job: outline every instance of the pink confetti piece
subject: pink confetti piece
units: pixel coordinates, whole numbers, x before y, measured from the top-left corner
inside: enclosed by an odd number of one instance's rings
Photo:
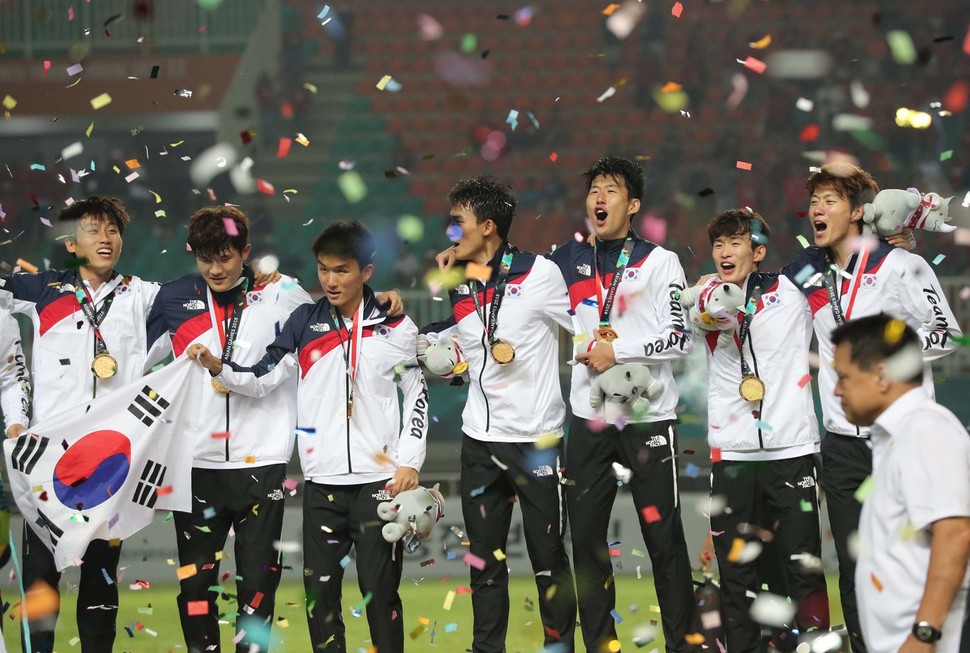
[[[75,17],[75,11],[73,6],[72,6],[68,8],[68,12],[67,13],[69,22],[73,21]]]
[[[759,74],[763,74],[766,69],[766,63],[754,57],[749,56],[744,60],[740,62],[749,69]]]
[[[223,217],[222,219],[226,233],[231,236],[235,236],[239,233],[235,222],[232,218],[228,217]]]
[[[245,637],[246,633],[245,629],[241,629],[236,635],[233,639],[233,644],[237,644]]]
[[[51,67],[52,63],[50,60],[44,60],[43,65],[44,70],[43,71],[43,77],[46,77]]]
[[[484,559],[478,556],[471,553],[472,552],[468,552],[464,555],[463,560],[467,565],[476,569],[480,571],[484,569],[486,563]]]
[[[296,480],[288,478],[284,480],[283,485],[284,489],[290,491],[294,490],[298,487],[298,483]]]
[[[551,162],[557,162],[558,158],[558,154],[556,152],[552,152],[548,157]]]
[[[78,74],[83,71],[83,66],[79,63],[78,63],[71,66],[69,66],[66,70],[69,76],[73,76]]]
[[[671,13],[674,17],[679,18],[681,17],[683,10],[683,5],[679,2],[675,2],[671,10]]]
[[[125,182],[129,183],[136,179],[140,176],[138,172],[137,171],[133,171],[132,173],[125,177]]]
[[[740,160],[736,162],[736,168],[739,169],[748,171],[752,170],[752,165],[750,162],[740,161]]]
[[[798,382],[798,388],[804,388],[811,380],[811,374],[805,374]]]

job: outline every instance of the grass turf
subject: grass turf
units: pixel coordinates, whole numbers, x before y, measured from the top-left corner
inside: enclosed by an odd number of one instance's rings
[[[404,607],[406,651],[413,653],[429,651],[462,652],[471,646],[472,614],[470,594],[456,594],[450,610],[443,609],[447,593],[468,582],[465,576],[442,579],[403,580],[401,590]],[[121,591],[117,636],[114,652],[161,653],[185,651],[176,604],[177,586],[163,585],[132,592],[125,583]],[[619,576],[617,582],[617,612],[622,621],[616,625],[620,641],[627,650],[637,650],[633,642],[634,632],[660,620],[652,577]],[[511,606],[507,641],[508,653],[532,653],[541,649],[542,629],[538,615],[536,588],[531,577],[512,577],[510,584]],[[305,616],[302,583],[284,580],[278,591],[273,651],[311,652]],[[367,652],[370,644],[366,616],[354,617],[352,611],[361,599],[354,580],[344,582],[344,621],[347,631],[347,651]],[[75,620],[76,592],[66,591],[62,595],[62,608],[56,631],[55,652],[80,651]],[[10,610],[3,620],[4,639],[10,652],[19,651],[19,622],[13,618],[14,610]],[[833,624],[842,623],[841,610],[837,596],[837,577],[829,576],[827,580]],[[231,651],[235,632],[232,618],[227,618],[222,628],[222,650]],[[663,638],[658,626],[655,641],[643,647],[644,651],[663,650]],[[220,600],[220,610],[234,613],[237,604]],[[15,605],[18,599],[8,589],[3,599]],[[582,650],[582,637],[577,627],[576,636],[577,650]],[[134,636],[129,636],[124,627],[130,628]]]

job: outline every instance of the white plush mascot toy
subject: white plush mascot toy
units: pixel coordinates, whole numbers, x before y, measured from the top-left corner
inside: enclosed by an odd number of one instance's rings
[[[947,215],[949,203],[952,198],[944,198],[933,192],[922,195],[915,187],[906,190],[892,189],[885,189],[878,192],[872,202],[863,205],[863,227],[864,233],[887,236],[899,233],[905,229],[919,229],[948,233],[954,231],[956,227],[947,223],[951,218]]]
[[[422,542],[429,538],[434,526],[444,515],[444,500],[436,485],[432,488],[420,487],[399,493],[392,501],[381,502],[377,508],[378,517],[387,522],[382,529],[382,535],[386,541],[393,543],[403,539],[407,551],[411,552],[418,548]]]
[[[451,378],[464,375],[467,371],[468,365],[463,356],[459,345],[457,336],[439,338],[433,342],[424,334],[418,334],[417,339],[416,352],[418,360],[432,373],[443,378]]]
[[[737,326],[736,314],[745,304],[743,292],[736,284],[714,279],[704,284],[700,284],[684,290],[680,295],[680,304],[689,309],[689,316],[694,327],[695,334],[704,336],[705,332],[719,331],[718,346],[723,347],[730,345],[733,340],[733,332]]]
[[[648,405],[643,399],[653,400],[660,396],[665,388],[663,382],[653,377],[648,367],[641,364],[618,364],[591,378],[590,403],[592,407],[598,409],[605,402],[624,404],[634,412],[645,411]]]

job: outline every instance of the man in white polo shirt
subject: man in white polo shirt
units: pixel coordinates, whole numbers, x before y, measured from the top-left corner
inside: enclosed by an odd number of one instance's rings
[[[860,487],[864,499],[859,532],[859,551],[854,582],[862,630],[869,652],[917,652],[956,653],[961,650],[961,630],[968,589],[967,565],[970,554],[970,436],[952,412],[936,403],[922,386],[921,342],[915,331],[900,320],[879,314],[847,322],[831,334],[835,350],[834,365],[838,379],[835,392],[849,421],[860,426],[872,426],[873,470],[871,480]]]

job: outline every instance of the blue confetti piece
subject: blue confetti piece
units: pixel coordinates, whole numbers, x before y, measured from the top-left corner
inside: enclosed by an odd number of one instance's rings
[[[351,561],[351,557],[349,555],[345,555],[341,560],[339,565],[343,568],[345,568],[349,565]]]
[[[458,628],[458,624],[456,623],[449,623],[444,625],[444,631],[447,633],[456,632]]]
[[[324,5],[322,9],[318,15],[317,14],[317,19],[320,20],[324,19],[326,17],[330,10],[330,6],[328,5]]]
[[[939,254],[933,259],[932,264],[934,265],[938,265],[947,257],[943,254]]]
[[[811,265],[805,265],[795,276],[795,280],[797,284],[802,284],[806,281],[815,273],[815,268]]]
[[[762,430],[770,432],[773,431],[773,427],[768,423],[761,420],[756,420],[756,427]]]
[[[470,497],[473,498],[483,494],[486,488],[485,486],[480,486],[471,490],[469,494]]]
[[[692,478],[697,478],[700,472],[700,468],[696,465],[692,463],[688,463],[686,466],[685,471],[688,476]]]
[[[40,171],[46,171],[46,167],[44,165],[40,164],[31,164],[30,168],[31,170]]]
[[[106,583],[113,586],[114,582],[108,573],[106,569],[102,568],[102,573]]]
[[[513,132],[516,129],[518,124],[517,120],[519,113],[516,109],[511,109],[507,117],[505,122],[511,126]]]
[[[457,553],[453,551],[448,551],[445,557],[449,560],[456,560],[457,558]]]
[[[622,616],[618,613],[616,609],[612,609],[610,613],[615,622],[618,624],[623,622],[623,620]]]
[[[203,517],[208,520],[213,518],[216,516],[216,512],[215,508],[210,506],[204,509],[203,513]]]
[[[315,435],[315,428],[299,428],[299,427],[295,429],[296,435],[310,436]]]

